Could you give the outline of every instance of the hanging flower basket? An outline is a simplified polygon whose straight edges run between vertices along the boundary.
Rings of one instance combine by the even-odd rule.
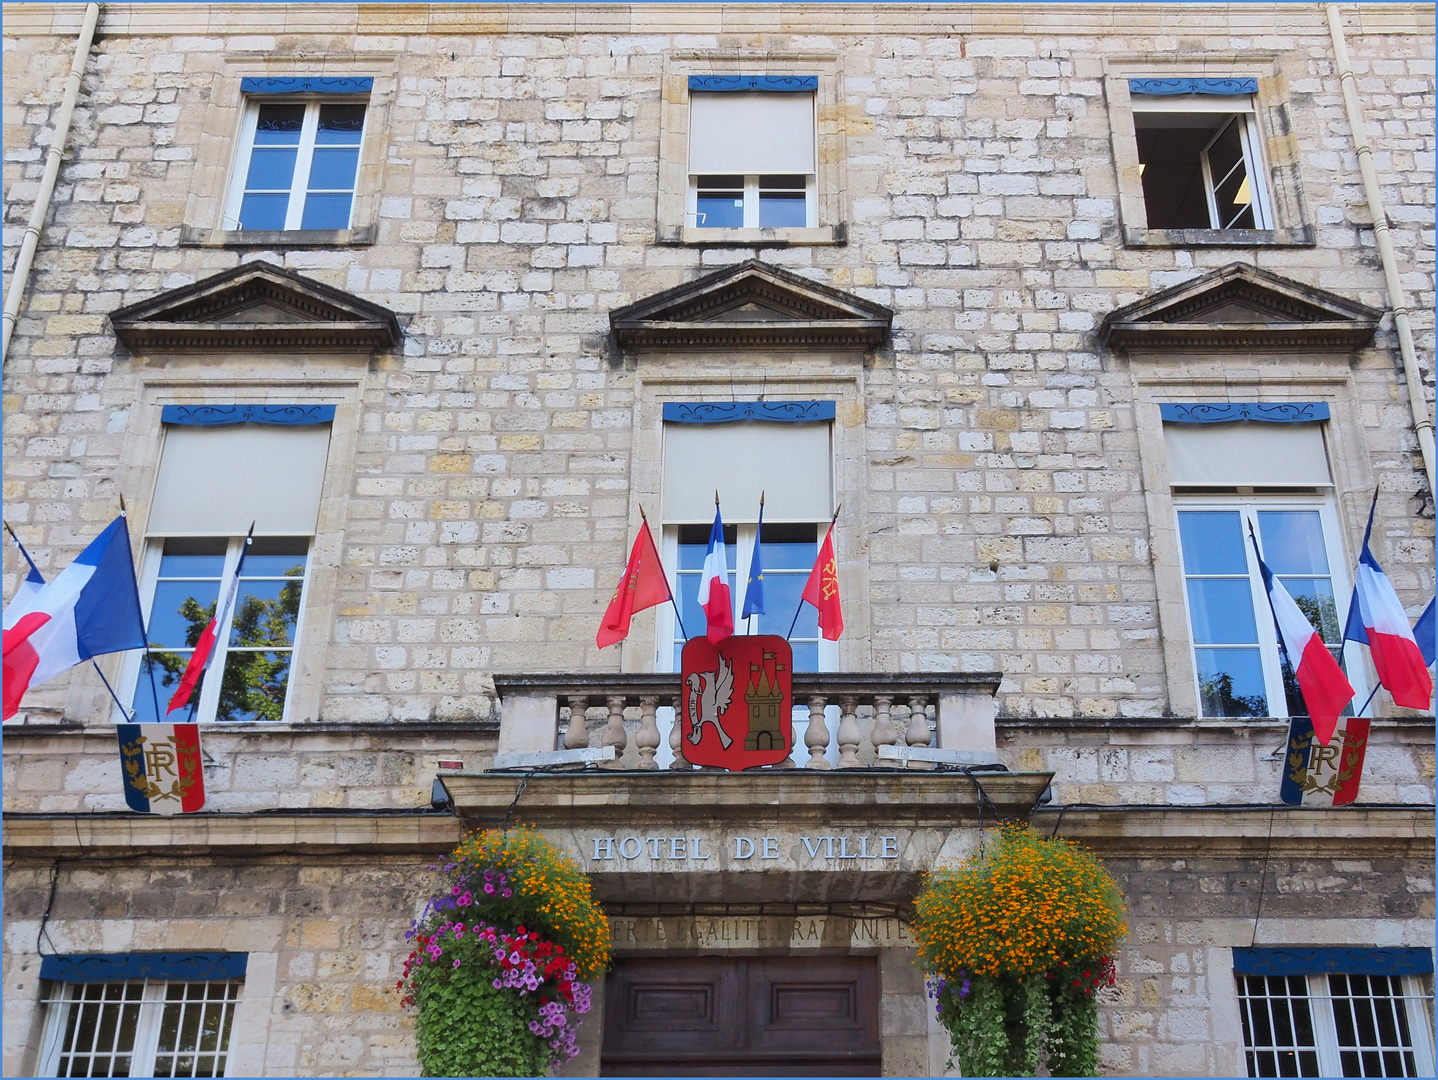
[[[1127,933],[1122,895],[1109,873],[1091,854],[1069,841],[1041,838],[1024,825],[1008,825],[989,837],[976,855],[955,870],[928,874],[916,903],[915,935],[939,1019],[949,1032],[954,1055],[965,1077],[1035,1075],[1042,1063],[1053,1076],[1094,1076],[1097,1064],[1097,990],[1114,982],[1113,952]]]
[[[609,962],[609,931],[603,911],[592,899],[590,881],[574,860],[533,830],[521,829],[472,833],[436,871],[440,884],[408,934],[414,945],[396,989],[417,1013],[416,1031],[420,1063],[426,1076],[539,1076],[577,1055],[576,1030],[591,1001],[588,981],[602,974]]]

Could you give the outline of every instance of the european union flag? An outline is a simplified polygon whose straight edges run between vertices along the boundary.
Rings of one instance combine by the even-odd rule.
[[[752,557],[745,593],[745,598],[741,618],[746,619],[753,615],[765,613],[763,590],[763,571],[761,557],[762,520],[764,505],[763,493],[761,493],[759,521],[756,531]]]

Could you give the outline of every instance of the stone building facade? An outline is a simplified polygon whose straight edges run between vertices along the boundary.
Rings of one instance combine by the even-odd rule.
[[[1434,718],[1377,694],[1358,804],[1336,810],[1279,804],[1288,705],[1267,614],[1228,638],[1214,620],[1255,591],[1256,569],[1203,570],[1220,518],[1255,522],[1269,552],[1302,523],[1322,562],[1277,571],[1340,625],[1375,488],[1372,549],[1413,618],[1434,593],[1431,433],[1434,340],[1433,9],[1398,3],[1339,10],[1349,81],[1323,7],[1106,5],[194,5],[103,4],[4,364],[4,515],[48,579],[126,506],[146,610],[165,594],[170,556],[234,560],[253,506],[266,556],[302,567],[273,711],[202,697],[206,811],[175,819],[126,812],[108,691],[92,666],[34,688],[5,729],[5,1074],[30,1075],[61,1060],[62,956],[186,953],[246,956],[228,1051],[229,1075],[417,1074],[412,1025],[393,992],[423,869],[468,827],[522,812],[581,857],[610,913],[617,955],[612,994],[680,959],[699,972],[790,964],[853,990],[850,1058],[692,1058],[942,1076],[948,1047],[926,1001],[905,919],[921,871],[971,851],[994,809],[1091,845],[1124,885],[1132,929],[1102,1011],[1104,1069],[1117,1074],[1243,1075],[1266,1052],[1252,1024],[1278,950],[1296,951],[1322,1026],[1324,975],[1386,978],[1418,1065],[1432,1062]],[[737,590],[757,538],[752,493],[767,490],[765,544],[810,558],[832,512],[846,627],[837,643],[796,636],[795,770],[729,775],[675,768],[666,719],[679,691],[671,617],[641,612],[624,644],[599,650],[594,633],[646,515],[681,595],[706,521],[686,493],[723,485]],[[12,269],[37,197],[86,6],[23,3],[4,10],[5,268]],[[649,1068],[611,1004],[589,1020],[573,1075]],[[495,754],[614,746],[620,768],[519,778],[493,769]],[[885,744],[943,749],[1008,772],[894,771]],[[893,840],[892,865],[805,851],[821,836]],[[126,704],[156,713],[134,654],[99,661]],[[1386,277],[1360,159],[1372,160],[1396,263]],[[1345,663],[1362,697],[1376,685],[1367,653],[1350,644]],[[773,869],[743,863],[737,839],[775,839]],[[250,472],[204,474],[202,446],[220,446]],[[276,155],[311,178],[263,183]],[[1342,82],[1353,85],[1368,133],[1356,139]],[[6,546],[5,597],[26,567]],[[684,837],[686,856],[660,856],[659,837]],[[734,423],[691,423],[713,405]]]

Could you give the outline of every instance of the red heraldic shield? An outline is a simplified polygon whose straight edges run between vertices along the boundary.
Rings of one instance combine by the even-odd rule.
[[[691,764],[723,768],[732,771],[777,764],[788,758],[792,747],[792,650],[787,640],[776,635],[729,636],[715,643],[702,636],[690,639],[681,651],[683,691],[681,716],[684,756]]]

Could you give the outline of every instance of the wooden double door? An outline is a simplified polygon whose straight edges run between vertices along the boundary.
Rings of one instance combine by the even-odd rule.
[[[756,1076],[879,1076],[881,1064],[878,1017],[879,994],[877,957],[716,957],[617,958],[606,984],[602,1076]]]

